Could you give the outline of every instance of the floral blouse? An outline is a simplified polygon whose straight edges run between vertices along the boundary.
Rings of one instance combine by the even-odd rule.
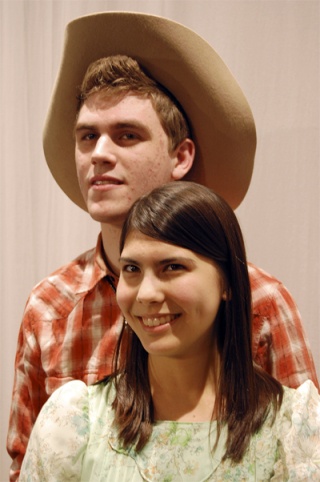
[[[129,482],[148,481],[152,482],[257,481],[320,481],[320,399],[317,390],[311,381],[307,381],[296,390],[285,388],[282,406],[273,425],[269,415],[259,433],[252,437],[250,445],[240,464],[233,464],[229,459],[222,461],[225,448],[226,430],[222,431],[217,448],[212,455],[210,444],[214,444],[216,426],[214,422],[192,423],[165,421],[155,423],[151,438],[140,454],[134,448],[124,449],[118,439],[116,429],[113,425],[113,411],[111,407],[115,394],[113,384],[88,386],[81,381],[71,381],[55,391],[42,409],[34,427],[20,474],[19,482],[61,482],[72,481],[95,482]]]

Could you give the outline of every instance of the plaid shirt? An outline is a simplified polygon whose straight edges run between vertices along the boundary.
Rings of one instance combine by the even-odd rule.
[[[103,261],[101,235],[95,248],[81,255],[71,263],[59,269],[36,286],[32,291],[27,303],[19,335],[15,366],[15,376],[7,445],[8,451],[13,460],[10,473],[10,481],[17,480],[32,427],[41,408],[52,392],[65,383],[73,379],[83,380],[87,384],[91,384],[110,373],[113,352],[122,324],[122,318],[116,303],[114,279]],[[285,287],[277,280],[260,269],[249,264],[253,301],[253,353],[255,361],[284,385],[296,387],[308,378],[318,386],[314,363],[296,305]]]

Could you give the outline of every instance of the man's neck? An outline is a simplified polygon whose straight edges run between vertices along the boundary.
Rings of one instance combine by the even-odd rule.
[[[102,222],[101,227],[102,237],[102,241],[104,252],[108,266],[113,272],[117,277],[119,274],[119,255],[120,257],[119,248],[119,243],[121,232],[121,227],[115,226],[108,224],[103,224]]]

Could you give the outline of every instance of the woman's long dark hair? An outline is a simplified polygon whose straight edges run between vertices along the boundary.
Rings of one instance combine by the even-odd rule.
[[[270,409],[274,410],[274,416],[281,405],[283,392],[281,385],[274,379],[253,364],[251,344],[251,293],[243,237],[236,217],[232,210],[224,200],[209,189],[196,183],[179,181],[170,183],[154,190],[141,198],[132,206],[123,228],[120,244],[120,252],[122,251],[127,237],[132,231],[137,230],[145,235],[160,241],[182,247],[211,259],[219,266],[225,278],[228,290],[227,301],[222,301],[215,323],[216,344],[220,359],[220,370],[216,392],[216,402],[212,410],[215,414],[218,425],[218,438],[223,424],[228,426],[228,436],[225,456],[237,463],[241,460],[253,434],[257,432],[263,423]],[[129,329],[123,331],[118,344],[114,361],[114,379],[117,391],[117,396],[112,404],[115,411],[115,422],[119,430],[119,435],[124,446],[135,444],[137,451],[141,450],[150,437],[154,420],[153,407],[148,375],[148,355],[135,333]]]

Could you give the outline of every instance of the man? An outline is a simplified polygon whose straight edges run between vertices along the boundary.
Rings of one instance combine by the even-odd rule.
[[[206,184],[218,192],[236,209],[247,192],[251,177],[256,143],[254,121],[245,97],[221,59],[207,43],[192,31],[172,21],[150,15],[112,12],[92,15],[75,20],[68,26],[63,57],[44,132],[44,150],[49,167],[58,184],[75,203],[88,211],[91,217],[101,224],[101,231],[96,248],[83,254],[45,279],[33,289],[27,304],[19,335],[12,406],[8,439],[8,450],[12,458],[11,480],[17,479],[32,426],[43,404],[56,388],[75,377],[91,384],[110,372],[114,347],[122,325],[122,318],[115,300],[118,270],[118,243],[122,225],[129,207],[140,195],[158,185],[185,178]],[[309,377],[317,384],[313,361],[297,309],[290,295],[281,283],[258,268],[249,265],[253,295],[253,353],[255,361],[285,385],[295,387]]]

